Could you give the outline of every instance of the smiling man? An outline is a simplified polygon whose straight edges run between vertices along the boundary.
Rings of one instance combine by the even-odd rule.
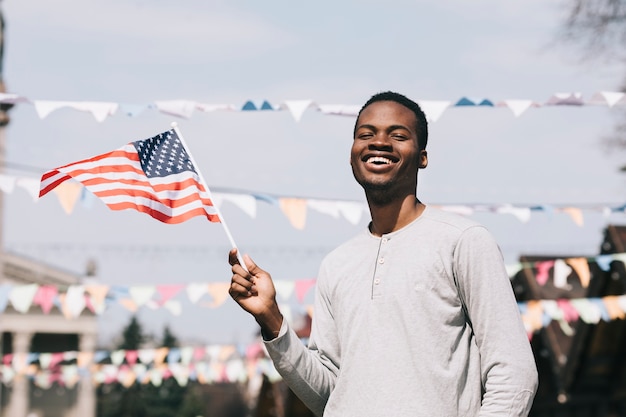
[[[498,246],[489,232],[482,226],[468,219],[427,206],[416,197],[418,170],[427,167],[427,121],[418,104],[398,93],[386,92],[374,95],[362,108],[356,122],[350,161],[355,179],[364,189],[372,219],[367,229],[329,254],[322,263],[317,282],[312,329],[308,346],[304,346],[280,313],[270,275],[244,255],[248,272],[238,264],[235,249],[228,254],[233,273],[230,294],[242,308],[252,314],[260,325],[267,349],[277,369],[291,388],[316,415],[330,417],[435,416],[528,416],[537,387],[536,366]]]

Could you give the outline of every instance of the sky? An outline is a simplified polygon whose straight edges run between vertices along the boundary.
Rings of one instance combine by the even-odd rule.
[[[626,68],[608,61],[581,61],[575,50],[556,41],[565,1],[528,0],[524,2],[429,0],[275,2],[175,0],[2,0],[0,4],[6,20],[4,78],[8,92],[35,100],[112,102],[143,105],[165,100],[189,100],[203,103],[243,105],[247,100],[281,103],[287,100],[311,100],[319,104],[360,105],[376,92],[393,89],[416,100],[457,100],[466,96],[493,100],[524,99],[544,103],[555,93],[580,92],[586,100],[599,91],[618,91]],[[323,114],[310,107],[298,122],[287,112],[196,112],[188,119],[167,115],[152,107],[133,117],[119,112],[100,123],[87,113],[65,108],[40,119],[31,102],[13,107],[6,137],[7,174],[36,178],[46,170],[118,148],[128,142],[154,136],[176,121],[210,189],[323,199],[364,201],[363,193],[352,177],[348,160],[354,117]],[[484,204],[615,206],[624,205],[625,177],[619,171],[626,155],[601,145],[625,112],[605,106],[551,106],[530,109],[518,117],[504,107],[450,107],[430,126],[429,167],[420,173],[418,195],[427,205]],[[97,261],[99,282],[114,285],[164,284],[230,281],[230,268],[226,261],[230,244],[221,226],[199,218],[177,225],[166,225],[135,211],[113,212],[97,201],[66,214],[52,194],[36,202],[21,189],[5,194],[2,238],[4,249],[82,275],[89,258]],[[227,201],[220,208],[237,245],[277,280],[313,279],[323,255],[367,226],[367,217],[356,223],[309,211],[305,228],[297,231],[276,205],[259,203],[255,219]],[[525,223],[511,215],[482,212],[470,216],[488,227],[500,244],[506,263],[515,263],[522,254],[593,256],[598,253],[606,225],[626,223],[624,214],[587,211],[581,227],[565,214],[535,214]],[[140,309],[138,317],[148,330],[158,336],[167,324],[183,343],[245,343],[257,334],[254,320],[229,300],[217,310],[187,305],[178,318],[163,310]],[[100,317],[100,345],[109,347],[131,315],[121,307],[113,307]]]

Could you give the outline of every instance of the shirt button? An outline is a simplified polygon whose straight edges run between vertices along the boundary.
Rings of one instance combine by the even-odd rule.
[[[383,260],[385,259],[381,257],[381,259],[380,257],[378,261],[381,265],[382,264],[386,261]]]
[[[380,279],[375,279],[374,282],[377,286],[380,282]]]
[[[387,243],[388,239],[386,238],[382,238],[382,243]]]

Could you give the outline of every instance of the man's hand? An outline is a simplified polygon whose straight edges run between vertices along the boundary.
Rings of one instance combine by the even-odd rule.
[[[246,311],[252,314],[261,327],[264,339],[269,340],[278,336],[282,323],[283,317],[279,310],[276,300],[276,291],[271,278],[270,274],[260,268],[253,262],[249,256],[244,255],[244,261],[249,272],[246,271],[239,263],[237,256],[237,249],[232,249],[229,253],[229,262],[233,274],[229,291],[230,296]]]

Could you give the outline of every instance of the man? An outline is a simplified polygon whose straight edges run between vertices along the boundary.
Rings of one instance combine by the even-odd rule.
[[[230,294],[242,308],[252,314],[260,325],[267,349],[277,369],[290,387],[315,414],[328,417],[435,416],[527,416],[537,388],[536,366],[498,246],[485,228],[468,219],[424,205],[416,196],[418,170],[427,167],[427,123],[423,112],[416,103],[397,93],[385,92],[374,95],[361,109],[356,122],[350,160],[355,179],[364,189],[372,219],[368,229],[330,253],[323,261],[317,280],[312,329],[308,347],[303,345],[280,313],[270,275],[258,267],[247,255],[244,259],[248,272],[238,264],[235,249],[228,254],[233,273]]]

